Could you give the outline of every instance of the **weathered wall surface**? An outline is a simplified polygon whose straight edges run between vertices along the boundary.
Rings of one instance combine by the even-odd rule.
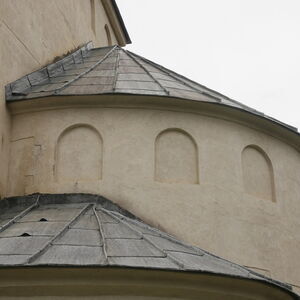
[[[4,87],[6,84],[16,80],[24,75],[36,70],[49,63],[55,58],[75,49],[81,45],[93,40],[94,46],[107,46],[108,42],[105,29],[105,23],[108,27],[111,35],[112,44],[116,44],[116,38],[100,1],[77,0],[0,0],[0,38],[1,42],[0,53],[0,60],[1,64],[0,73],[0,167],[1,171],[0,178],[0,196],[5,195],[7,179],[7,175],[10,134],[10,117],[5,105]]]
[[[201,111],[192,113],[159,109],[127,108],[124,101],[124,108],[86,107],[53,108],[49,110],[15,114],[13,120],[12,141],[21,141],[14,144],[11,159],[19,164],[20,168],[10,167],[10,195],[20,195],[21,188],[25,193],[89,192],[103,195],[131,211],[143,220],[188,242],[276,279],[300,286],[300,237],[299,233],[300,219],[300,154],[296,149],[281,141],[262,132],[237,123],[203,115]],[[27,170],[26,160],[33,156],[35,162],[34,169]],[[84,148],[91,154],[86,159]],[[60,160],[60,153],[66,156],[64,161]],[[83,168],[88,160],[88,170]],[[78,151],[75,158],[72,151]]]

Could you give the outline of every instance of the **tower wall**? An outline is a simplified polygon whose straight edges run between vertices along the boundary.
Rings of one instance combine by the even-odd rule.
[[[14,0],[2,0],[0,3],[0,37],[1,41],[0,54],[1,67],[0,70],[0,166],[1,170],[0,179],[0,198],[6,194],[7,184],[8,155],[10,151],[15,151],[19,147],[16,142],[14,149],[10,150],[10,143],[12,140],[10,133],[11,120],[10,115],[5,105],[5,96],[4,89],[5,85],[52,62],[54,58],[72,51],[79,46],[93,40],[94,46],[108,46],[107,30],[109,30],[111,43],[116,44],[118,43],[113,29],[101,1],[53,0],[28,0],[24,1]]]

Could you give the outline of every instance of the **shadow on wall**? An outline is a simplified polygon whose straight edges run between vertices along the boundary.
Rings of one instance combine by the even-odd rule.
[[[199,183],[198,160],[198,151],[196,143],[192,137],[185,131],[175,128],[177,129],[169,129],[165,130],[158,135],[155,142],[155,180],[160,182],[171,183],[184,183],[197,184]]]
[[[276,201],[275,194],[274,178],[273,169],[271,161],[265,152],[259,147],[255,145],[250,145],[245,147],[242,153],[242,164],[243,176],[244,188],[247,193],[256,197],[270,200],[274,202]]]
[[[96,129],[89,125],[85,124],[76,124],[64,130],[57,140],[55,155],[55,181],[71,181],[75,182],[79,181],[98,180],[102,179],[103,142],[100,134]]]

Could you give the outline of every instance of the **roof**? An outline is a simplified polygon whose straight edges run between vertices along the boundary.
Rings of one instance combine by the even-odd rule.
[[[33,195],[8,198],[0,202],[0,267],[62,266],[92,266],[107,267],[111,266],[144,268],[208,273],[262,281],[289,290],[289,286],[265,277],[243,267],[218,257],[198,248],[186,244],[165,233],[146,224],[130,213],[103,197],[89,194],[37,194]]]
[[[258,111],[182,76],[147,59],[117,46],[91,49],[91,44],[89,43],[75,52],[56,62],[25,76],[18,80],[6,86],[6,101],[8,102],[53,96],[88,95],[113,94],[123,94],[146,95],[177,98],[187,100],[213,103],[236,108],[267,119],[291,130],[297,133],[297,129],[265,115]]]

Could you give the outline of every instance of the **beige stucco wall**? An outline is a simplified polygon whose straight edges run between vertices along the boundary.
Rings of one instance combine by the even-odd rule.
[[[0,196],[5,195],[7,176],[7,171],[10,135],[10,116],[6,109],[5,105],[4,86],[9,83],[18,79],[24,75],[39,69],[43,66],[53,61],[53,59],[75,49],[81,45],[93,40],[94,46],[107,46],[107,39],[104,27],[106,23],[110,29],[113,44],[117,44],[115,36],[110,24],[107,16],[100,0],[91,1],[85,0],[0,0],[0,38],[1,42],[0,53],[0,60],[1,64],[0,73],[0,167],[1,171],[0,178]]]
[[[89,103],[89,96],[77,101],[69,97],[55,102],[65,106],[51,106],[51,99],[28,101],[36,104],[25,111],[21,102],[13,105],[12,145],[8,196],[34,193],[86,192],[100,194],[119,204],[150,224],[174,235],[181,239],[227,259],[246,266],[273,278],[300,286],[300,217],[300,151],[278,138],[264,132],[264,128],[254,128],[255,122],[242,124],[224,113],[220,116],[207,115],[204,107],[188,111],[183,107],[163,107],[172,100],[161,100],[161,105],[150,106],[158,98],[140,98],[141,105],[130,103],[130,97],[119,97],[119,104],[114,106],[118,97],[99,96],[94,102]],[[242,158],[243,149],[250,145],[262,150],[269,161],[257,165],[258,172],[267,172],[267,164],[271,162],[275,199],[247,193]],[[173,156],[175,161],[173,173],[163,173],[170,181],[157,176],[157,171],[163,163],[171,164]],[[79,151],[76,160],[73,155],[68,163],[68,154],[64,155],[64,163],[60,165],[59,153],[71,153],[75,148]],[[160,140],[162,134],[166,134],[170,147],[159,149],[166,146]],[[184,166],[195,162],[198,170],[190,172]],[[72,167],[72,161],[76,165],[89,164],[89,170]],[[84,144],[89,155],[85,157],[84,150],[77,149],[76,144]],[[180,157],[176,156],[174,149],[179,149]],[[90,174],[99,174],[93,181]],[[70,141],[70,147],[64,142],[65,138]],[[246,160],[251,172],[253,165]],[[49,107],[41,108],[48,101]],[[76,133],[67,133],[76,128]],[[74,170],[78,170],[74,179]],[[160,156],[165,159],[156,160]]]

